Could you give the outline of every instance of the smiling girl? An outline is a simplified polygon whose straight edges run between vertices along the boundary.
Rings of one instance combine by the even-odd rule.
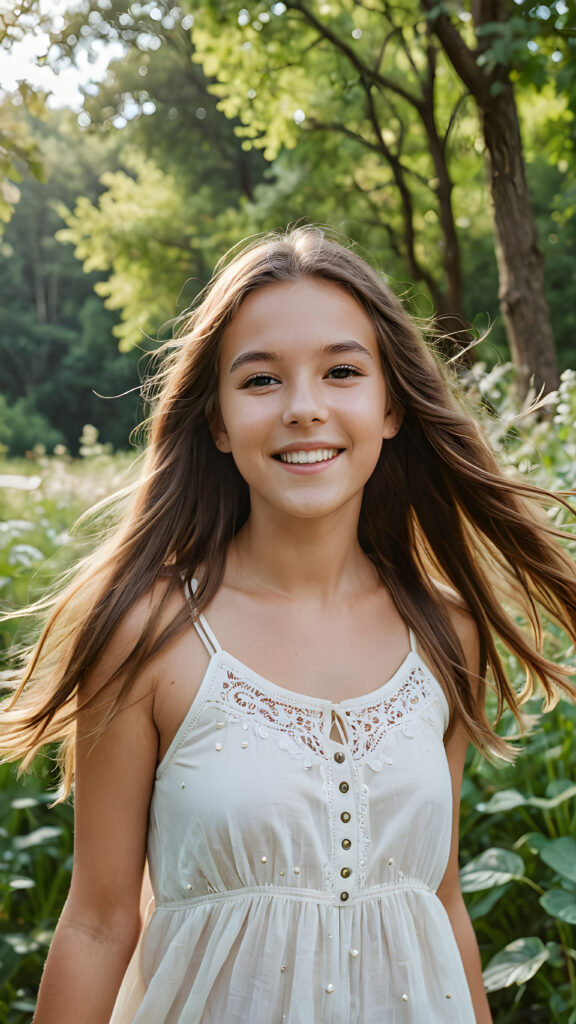
[[[2,716],[1,746],[6,755],[30,757],[48,741],[65,741],[67,789],[75,766],[75,855],[71,889],[53,940],[38,999],[36,1024],[447,1024],[490,1024],[478,950],[457,880],[459,800],[467,746],[509,755],[483,711],[487,668],[499,698],[516,712],[538,679],[548,700],[568,689],[567,672],[541,653],[540,614],[551,617],[576,640],[576,571],[537,505],[553,496],[501,475],[477,428],[454,399],[443,372],[385,282],[361,258],[310,227],[259,239],[219,269],[162,369],[142,475],[123,520],[59,598],[15,700]],[[506,679],[495,636],[526,668],[527,688],[517,696]],[[147,858],[153,895],[141,923],[139,907]]]

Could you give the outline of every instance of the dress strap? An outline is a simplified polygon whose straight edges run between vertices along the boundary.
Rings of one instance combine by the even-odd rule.
[[[412,628],[409,628],[410,647],[412,653],[417,653],[416,638]]]
[[[207,650],[211,656],[217,652],[221,651],[221,647],[215,635],[203,614],[198,614],[195,609],[193,599],[193,595],[196,591],[197,587],[197,580],[192,577],[191,584],[185,580],[184,589],[187,600],[192,612],[192,619],[194,627]]]

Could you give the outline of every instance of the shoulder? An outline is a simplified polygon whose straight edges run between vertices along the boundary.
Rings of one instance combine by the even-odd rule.
[[[471,673],[477,675],[480,670],[480,640],[477,622],[460,594],[446,584],[438,581],[433,581],[433,585],[462,647],[466,662],[466,666]]]
[[[132,666],[138,665],[130,690],[132,698],[153,698],[158,676],[162,669],[162,664],[167,652],[184,632],[195,635],[195,631],[186,628],[191,622],[191,614],[182,586],[168,578],[161,578],[150,589],[131,604],[115,625],[97,660],[82,685],[83,692],[88,698],[106,684],[111,697],[119,695],[124,688],[126,676]],[[203,648],[197,637],[197,644],[192,640],[192,655],[197,646],[199,659]],[[164,636],[167,642],[161,642]]]

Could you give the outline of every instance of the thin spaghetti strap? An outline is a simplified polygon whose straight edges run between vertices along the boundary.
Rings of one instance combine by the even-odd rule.
[[[412,628],[409,628],[410,647],[412,653],[417,653],[416,638]]]
[[[211,657],[216,652],[221,651],[221,647],[216,637],[202,613],[198,615],[195,610],[192,596],[195,592],[197,587],[197,581],[193,578],[190,584],[185,580],[184,589],[187,600],[192,612],[192,619],[194,627]]]

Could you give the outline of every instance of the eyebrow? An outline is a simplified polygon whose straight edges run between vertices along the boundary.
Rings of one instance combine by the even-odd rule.
[[[322,356],[328,356],[342,354],[350,352],[360,354],[373,360],[373,356],[367,348],[359,342],[354,340],[345,340],[325,346],[321,349],[319,354]],[[231,374],[248,363],[261,362],[278,362],[279,358],[277,354],[271,351],[253,350],[249,350],[236,357],[230,366],[229,373]]]

